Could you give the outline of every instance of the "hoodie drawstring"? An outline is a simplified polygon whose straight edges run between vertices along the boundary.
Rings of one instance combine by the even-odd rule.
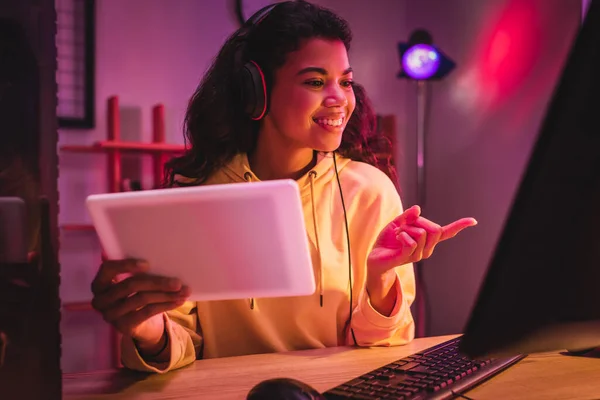
[[[311,202],[312,210],[313,224],[316,246],[319,257],[318,269],[319,281],[319,292],[320,306],[323,307],[324,297],[324,279],[322,265],[321,253],[318,232],[319,231],[318,226],[317,219],[316,206],[314,198],[314,180],[317,176],[316,171],[309,171],[309,178],[311,193]]]
[[[249,172],[245,172],[244,174],[244,178],[246,182],[252,182],[252,174]],[[250,309],[253,310],[254,310],[255,306],[255,298],[250,298]]]

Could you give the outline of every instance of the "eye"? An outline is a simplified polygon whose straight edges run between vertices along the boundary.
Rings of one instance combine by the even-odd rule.
[[[316,88],[322,87],[324,83],[320,80],[310,80],[305,82],[305,85],[310,86]]]
[[[354,81],[352,80],[346,80],[341,83],[342,86],[346,88],[352,88],[354,83]]]

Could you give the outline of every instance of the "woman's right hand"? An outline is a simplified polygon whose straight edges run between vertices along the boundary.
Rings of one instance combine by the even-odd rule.
[[[100,312],[105,320],[123,334],[131,337],[138,343],[138,347],[149,349],[155,348],[163,341],[164,323],[162,313],[176,308],[182,305],[190,294],[190,290],[177,279],[147,274],[149,264],[138,260],[112,260],[103,262],[92,284],[93,299],[92,304],[93,308]],[[119,279],[122,274],[129,275],[121,280]]]

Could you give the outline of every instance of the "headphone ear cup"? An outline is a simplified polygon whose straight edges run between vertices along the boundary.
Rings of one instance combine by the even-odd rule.
[[[246,114],[253,120],[259,120],[263,118],[267,110],[267,97],[266,84],[262,70],[254,61],[248,61],[243,67],[241,73],[241,77],[242,97],[244,104]]]

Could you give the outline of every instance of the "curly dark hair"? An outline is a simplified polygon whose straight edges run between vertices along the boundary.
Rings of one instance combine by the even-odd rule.
[[[342,41],[348,51],[353,37],[347,22],[329,10],[305,1],[287,1],[277,4],[258,24],[252,25],[247,23],[228,38],[211,65],[189,103],[184,122],[185,139],[187,150],[182,156],[171,159],[165,166],[165,186],[173,186],[175,174],[194,179],[194,184],[200,184],[207,180],[214,172],[225,165],[238,153],[251,153],[256,144],[259,127],[259,122],[252,120],[245,114],[239,78],[242,65],[252,59],[263,69],[268,93],[273,86],[274,72],[284,64],[289,53],[298,50],[304,39],[319,38]],[[356,107],[344,131],[337,153],[352,160],[366,162],[381,169],[397,184],[396,172],[389,158],[378,158],[373,149],[372,143],[383,139],[377,130],[377,119],[364,88],[355,82],[353,86],[356,99]]]

